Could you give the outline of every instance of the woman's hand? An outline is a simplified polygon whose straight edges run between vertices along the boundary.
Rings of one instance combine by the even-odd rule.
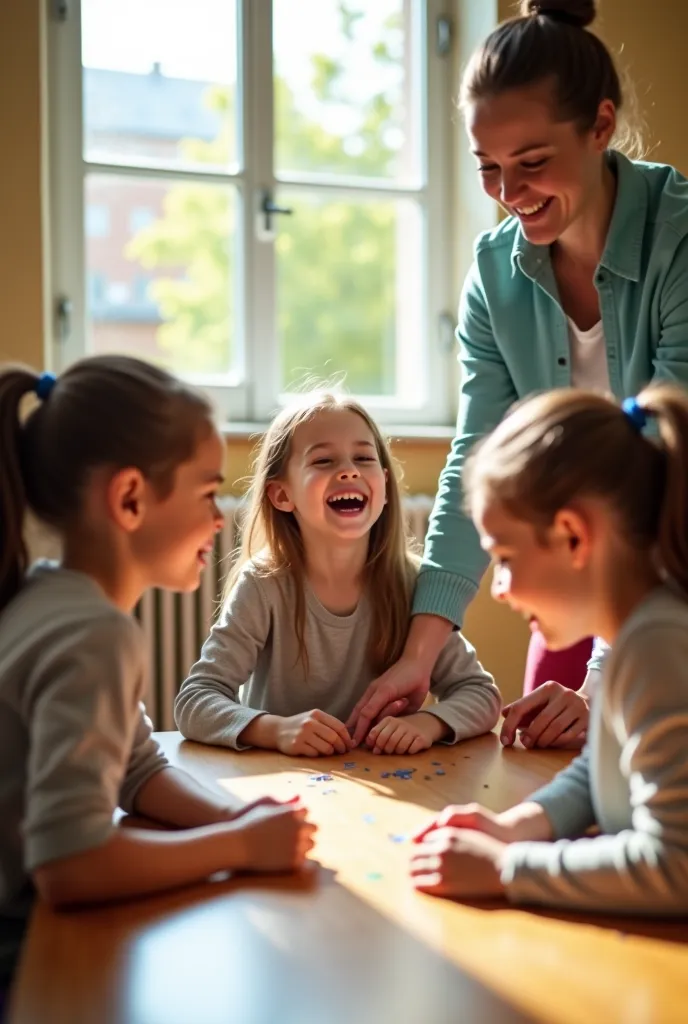
[[[537,747],[553,747],[575,749],[583,747],[589,719],[589,697],[585,694],[571,690],[554,681],[548,681],[526,696],[506,706],[503,710],[504,719],[500,736],[503,745],[512,746],[519,731],[522,744],[528,748]]]

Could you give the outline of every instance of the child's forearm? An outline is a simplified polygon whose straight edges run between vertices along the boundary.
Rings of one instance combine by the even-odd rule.
[[[81,904],[114,900],[151,894],[202,881],[217,872],[245,867],[245,854],[241,831],[234,823],[228,823],[180,832],[164,832],[141,829],[117,829],[108,841],[99,847],[42,866],[33,872],[34,882],[42,898],[53,905]]]
[[[551,841],[553,837],[553,830],[548,817],[540,804],[532,801],[525,801],[497,815],[498,822],[508,830],[508,842],[537,841]]]
[[[200,784],[189,774],[176,768],[168,766],[151,777],[139,788],[134,801],[137,814],[162,823],[184,828],[193,828],[229,820],[241,806],[241,801],[231,798],[228,794],[216,793]]]
[[[239,736],[240,742],[246,745],[266,749],[278,749],[279,730],[283,720],[280,716],[264,714],[254,718],[242,731]]]
[[[451,730],[444,720],[433,714],[431,710],[421,711],[405,717],[412,721],[416,721],[421,727],[426,738],[432,743],[436,743],[450,734]]]

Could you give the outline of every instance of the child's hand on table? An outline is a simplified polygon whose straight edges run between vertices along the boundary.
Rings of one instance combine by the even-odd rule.
[[[388,716],[372,728],[366,738],[366,745],[376,754],[415,754],[430,747],[448,733],[448,726],[440,719],[429,712],[420,712],[400,717]]]
[[[276,745],[277,749],[286,755],[295,756],[299,755],[313,757],[347,753],[352,747],[351,738],[344,724],[334,717],[317,709],[297,715],[281,718],[277,726]]]
[[[313,848],[316,826],[306,820],[306,809],[298,797],[277,806],[260,806],[251,808],[237,820],[236,826],[241,851],[239,869],[254,872],[271,872],[290,871],[302,867],[308,853]]]
[[[496,897],[504,893],[501,880],[502,858],[508,845],[484,833],[470,830],[444,827],[430,832],[417,846],[411,860],[410,870],[414,887],[431,894],[472,899]]]

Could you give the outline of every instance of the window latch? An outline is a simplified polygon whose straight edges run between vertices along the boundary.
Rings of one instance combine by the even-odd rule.
[[[271,191],[266,189],[262,193],[260,209],[263,215],[263,232],[267,235],[272,235],[274,231],[273,217],[277,215],[292,215],[294,211],[291,208],[280,206],[274,202],[273,196]]]
[[[55,309],[57,324],[58,340],[63,343],[66,342],[71,332],[71,320],[73,309],[72,301],[65,295],[57,297]]]

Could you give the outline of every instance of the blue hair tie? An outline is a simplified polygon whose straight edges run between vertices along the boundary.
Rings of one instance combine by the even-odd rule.
[[[621,409],[631,422],[637,431],[640,432],[644,429],[647,423],[647,415],[646,411],[638,402],[636,398],[627,398],[622,402]]]
[[[44,372],[39,377],[35,385],[35,392],[41,401],[46,401],[49,397],[55,384],[57,379],[55,374],[48,372]]]

